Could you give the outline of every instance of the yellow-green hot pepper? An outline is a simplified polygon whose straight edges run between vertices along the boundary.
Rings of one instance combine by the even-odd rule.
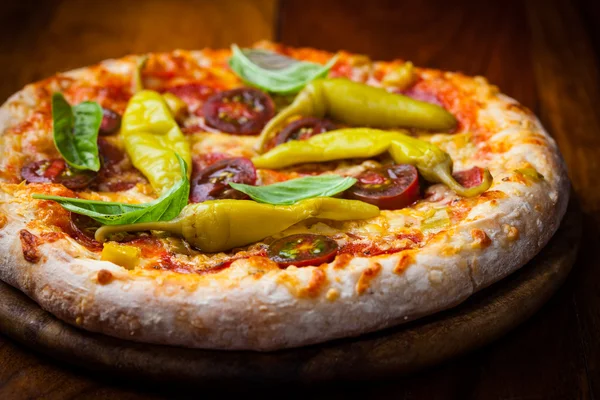
[[[134,166],[144,174],[150,182],[155,191],[159,194],[170,188],[181,179],[181,170],[175,153],[179,154],[188,165],[188,175],[191,170],[191,151],[189,142],[182,133],[163,97],[159,93],[148,90],[142,90],[134,95],[129,102],[122,120],[121,134],[123,138],[126,150]]]
[[[110,234],[121,232],[154,230],[167,231],[184,238],[192,245],[206,252],[218,252],[250,244],[276,234],[299,222],[311,218],[318,218],[336,220],[351,220],[372,218],[379,214],[379,210],[376,206],[355,200],[319,197],[304,200],[292,205],[281,206],[259,203],[248,200],[217,200],[188,205],[176,219],[169,221],[122,225],[104,226],[98,229],[95,236],[98,241],[105,241]]]
[[[444,183],[461,196],[470,197],[480,194],[491,186],[492,178],[488,170],[484,170],[483,179],[480,185],[468,188],[461,186],[452,176],[453,161],[448,154],[433,144],[401,133],[367,128],[352,128],[332,131],[316,135],[304,141],[289,141],[274,148],[268,152],[252,159],[254,165],[258,168],[278,169],[297,164],[312,162],[321,162],[351,158],[370,158],[388,151],[396,163],[414,165],[425,179],[431,182]]]
[[[298,116],[330,117],[340,122],[356,126],[366,126],[382,128],[389,128],[410,127],[445,131],[454,128],[457,122],[453,115],[440,106],[417,100],[402,95],[391,93],[384,89],[375,87],[341,78],[315,80],[308,84],[296,97],[293,103],[282,111],[266,125],[262,132],[257,145],[259,151],[263,152],[273,138],[285,125],[291,117]]]

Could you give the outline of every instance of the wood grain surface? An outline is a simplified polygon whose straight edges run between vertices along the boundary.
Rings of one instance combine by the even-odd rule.
[[[600,271],[595,251],[600,247],[600,84],[599,67],[600,45],[600,8],[596,0],[501,1],[381,1],[305,0],[257,1],[62,0],[4,0],[0,17],[0,58],[3,74],[0,90],[2,100],[27,83],[59,71],[132,52],[179,48],[222,47],[234,41],[244,45],[263,38],[279,40],[292,45],[314,46],[334,50],[341,48],[385,59],[399,56],[421,65],[487,76],[504,91],[534,110],[557,141],[566,160],[577,197],[584,212],[584,235],[579,260],[563,288],[530,320],[496,343],[459,359],[412,376],[372,384],[338,385],[309,391],[286,388],[268,388],[256,391],[263,397],[304,397],[331,398],[357,396],[370,398],[545,399],[596,398],[600,393]],[[0,398],[102,399],[107,398],[133,399],[214,396],[222,393],[179,393],[173,388],[149,384],[141,385],[68,366],[30,351],[0,336]]]

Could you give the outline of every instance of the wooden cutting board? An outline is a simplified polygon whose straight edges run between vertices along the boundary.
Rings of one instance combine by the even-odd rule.
[[[25,295],[0,281],[0,331],[27,346],[56,358],[93,370],[98,370],[132,377],[174,382],[212,385],[217,384],[231,385],[235,381],[249,383],[299,382],[312,383],[333,380],[361,380],[394,376],[418,370],[480,347],[500,337],[534,314],[560,286],[570,271],[576,257],[581,231],[581,218],[579,210],[572,202],[560,228],[547,246],[527,265],[511,276],[478,293],[456,308],[404,325],[375,333],[303,348],[268,353],[215,351],[140,344],[80,330],[59,320],[43,310]]]

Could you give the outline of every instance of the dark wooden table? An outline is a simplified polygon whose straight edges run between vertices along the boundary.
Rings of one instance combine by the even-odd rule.
[[[4,99],[27,83],[61,71],[130,53],[184,48],[223,47],[235,42],[243,46],[264,38],[295,45],[310,46],[332,50],[345,49],[383,59],[402,57],[420,65],[483,75],[509,95],[534,110],[557,141],[569,167],[571,179],[584,215],[584,237],[578,262],[563,288],[537,315],[503,339],[472,354],[421,373],[392,381],[363,384],[342,384],[314,389],[262,388],[257,391],[262,396],[327,398],[353,395],[370,398],[476,398],[505,399],[592,398],[600,395],[600,262],[596,252],[600,247],[600,27],[600,2],[594,0],[504,1],[433,1],[239,0],[160,1],[4,0],[0,12],[0,69],[0,99]],[[0,335],[0,398],[79,398],[174,398],[177,388],[132,382],[74,368],[39,355]],[[199,397],[210,393],[188,389],[182,396]],[[223,396],[223,389],[211,395]]]

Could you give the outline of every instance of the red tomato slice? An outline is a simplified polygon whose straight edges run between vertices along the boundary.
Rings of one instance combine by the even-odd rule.
[[[322,235],[306,234],[295,234],[277,240],[269,246],[268,256],[281,267],[286,267],[292,265],[299,267],[315,265],[316,266],[330,262],[334,259],[338,251],[338,244],[332,239]]]
[[[21,170],[21,177],[30,183],[59,183],[72,190],[80,190],[85,188],[94,180],[97,175],[95,172],[89,171],[71,169],[63,159],[53,159],[51,160],[43,160],[30,163],[24,166]]]
[[[234,134],[247,135],[258,134],[266,124],[274,115],[274,104],[271,98],[266,94],[257,89],[249,88],[241,88],[232,90],[220,92],[210,97],[203,106],[203,111],[207,125],[220,130],[220,131]]]
[[[254,185],[257,179],[255,167],[249,159],[242,157],[236,158],[229,158],[218,161],[200,171],[193,171],[191,184],[190,201],[194,203],[202,202],[207,200],[224,199],[244,199],[249,198],[244,194],[228,186],[230,182]]]
[[[363,201],[377,206],[381,209],[399,209],[407,206],[419,199],[420,195],[418,176],[418,172],[414,166],[405,164],[400,164],[377,170],[373,170],[365,171],[356,177],[359,181],[346,192],[346,198]]]

